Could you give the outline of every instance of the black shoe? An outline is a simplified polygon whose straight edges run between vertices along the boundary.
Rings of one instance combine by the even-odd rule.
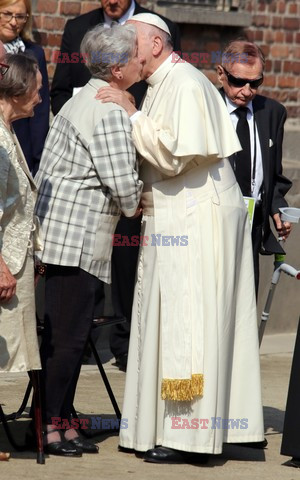
[[[99,451],[99,447],[96,445],[92,443],[91,443],[84,439],[79,437],[78,437],[71,440],[68,440],[68,443],[74,447],[81,449],[83,453],[98,453]]]
[[[300,458],[294,457],[289,461],[289,465],[290,465],[296,468],[300,468]]]
[[[82,456],[83,451],[80,447],[73,445],[67,441],[62,439],[61,435],[62,435],[61,431],[57,429],[54,429],[48,432],[43,432],[44,441],[44,452],[51,455],[61,456],[78,457]],[[54,432],[58,432],[62,440],[48,443],[45,443],[45,440],[47,436],[47,433],[52,433]]]
[[[55,442],[52,442],[44,446],[44,452],[51,455],[63,456],[76,457],[81,457],[83,452],[82,449],[76,446],[71,444],[71,442],[64,441],[59,441]]]
[[[115,356],[116,360],[114,364],[114,365],[118,367],[120,371],[126,372],[127,367],[128,353],[125,353],[121,355],[116,357]]]
[[[262,441],[258,442],[252,442],[238,443],[234,443],[234,445],[238,445],[238,446],[251,448],[256,449],[264,449],[267,447],[268,443],[267,439],[266,438]]]
[[[204,454],[188,452],[177,450],[172,449],[165,447],[161,446],[149,450],[145,453],[144,458],[144,462],[157,463],[167,463],[165,464],[174,463],[198,463],[203,464],[207,463],[209,456],[208,454]]]
[[[135,450],[134,449],[125,447],[118,445],[118,450],[119,452],[128,453],[135,453]]]

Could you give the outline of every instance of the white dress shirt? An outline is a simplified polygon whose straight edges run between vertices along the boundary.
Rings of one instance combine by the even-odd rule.
[[[254,115],[252,101],[247,104],[248,111],[247,114],[247,119],[249,126],[250,135],[251,153],[251,196],[256,199],[257,202],[261,198],[260,191],[263,180],[263,171],[261,149],[257,128],[255,122],[255,117]],[[238,117],[235,111],[238,107],[226,96],[225,96],[227,108],[231,118],[233,126],[236,130],[238,119]],[[254,159],[256,159],[255,164],[255,173],[253,170]]]

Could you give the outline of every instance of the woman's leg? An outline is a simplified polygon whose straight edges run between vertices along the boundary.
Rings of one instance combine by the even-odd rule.
[[[103,286],[100,280],[79,268],[48,265],[46,276],[45,311],[45,326],[41,350],[43,373],[44,420],[47,425],[51,425],[54,417],[62,418],[62,412],[70,412],[80,370],[80,363],[92,323],[95,301],[95,296]],[[56,441],[53,435],[59,435],[56,431],[48,441]]]

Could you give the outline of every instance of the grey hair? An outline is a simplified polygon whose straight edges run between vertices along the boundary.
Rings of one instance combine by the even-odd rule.
[[[28,93],[36,87],[37,83],[38,62],[33,56],[22,53],[16,54],[7,54],[5,58],[5,63],[9,66],[8,70],[0,81],[0,98],[9,98],[22,96]]]
[[[254,43],[249,41],[242,37],[240,37],[235,40],[230,41],[225,47],[222,56],[222,67],[224,63],[247,63],[253,65],[256,59],[260,59],[262,66],[262,71],[265,66],[265,57],[262,51],[259,46]],[[244,57],[241,56],[244,55]]]
[[[129,24],[121,25],[116,24],[109,28],[99,25],[87,32],[84,37],[81,44],[81,54],[84,59],[86,65],[93,77],[105,80],[110,80],[112,76],[111,69],[114,66],[123,66],[133,57],[137,43],[137,35],[135,27]]]
[[[165,50],[169,50],[173,49],[173,43],[172,38],[169,34],[158,27],[147,24],[148,27],[150,27],[147,31],[149,38],[153,37],[154,36],[159,35],[162,41],[163,46]]]

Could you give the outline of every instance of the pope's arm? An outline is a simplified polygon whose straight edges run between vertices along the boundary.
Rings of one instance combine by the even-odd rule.
[[[142,157],[163,173],[169,176],[179,175],[189,162],[194,161],[197,165],[201,162],[214,161],[218,158],[224,158],[241,149],[238,139],[230,121],[229,115],[225,105],[219,93],[213,85],[204,77],[192,79],[186,75],[183,82],[175,81],[175,86],[171,81],[161,96],[153,101],[153,107],[148,116],[143,113],[137,113],[133,119],[133,141],[138,151]]]
[[[96,127],[89,148],[94,165],[98,173],[101,184],[108,189],[112,197],[124,215],[130,217],[134,215],[138,207],[139,202],[143,186],[143,182],[138,177],[136,157],[136,152],[132,141],[131,132],[132,128],[131,123],[126,113],[121,110],[115,110],[108,113]]]
[[[202,161],[206,161],[209,156],[214,162],[216,158],[224,158],[241,149],[236,133],[233,127],[225,104],[216,88],[202,75],[195,80],[185,75],[182,82],[177,79],[159,92],[159,96],[153,98],[148,115],[139,111],[131,104],[122,91],[109,87],[101,88],[95,97],[103,102],[113,102],[122,106],[127,112],[133,124],[133,139],[135,146],[142,157],[165,175],[174,176],[180,173],[188,163],[197,157],[197,164]]]
[[[184,155],[180,156],[173,154],[170,148],[170,144],[174,143],[175,137],[170,131],[160,128],[156,122],[140,111],[137,116],[133,121],[133,140],[137,150],[143,159],[147,160],[151,164],[160,171],[166,175],[171,176],[175,176],[179,174],[189,162],[193,159],[195,155]]]

